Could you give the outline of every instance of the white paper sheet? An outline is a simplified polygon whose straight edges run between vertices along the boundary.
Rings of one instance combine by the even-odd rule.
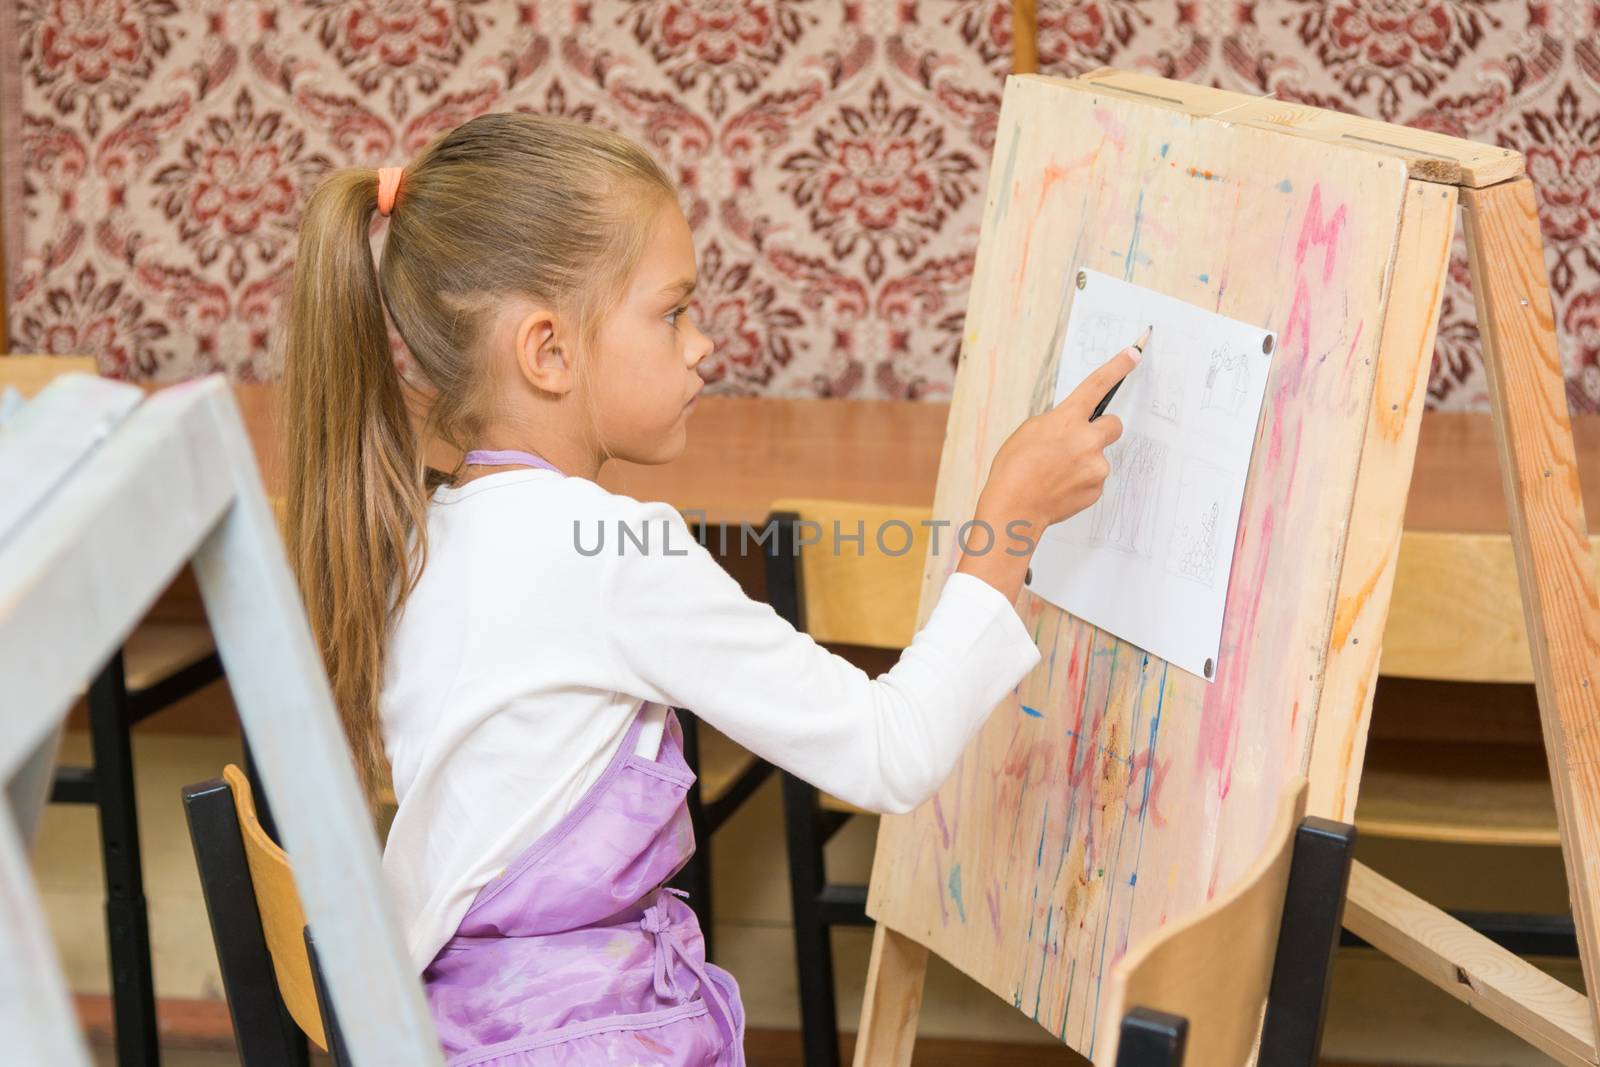
[[[1083,271],[1087,283],[1075,293],[1060,357],[1054,400],[1058,403],[1099,365],[1138,339],[1147,325],[1154,328],[1143,357],[1106,409],[1123,419],[1125,433],[1106,453],[1112,469],[1100,500],[1089,509],[1045,530],[1032,561],[1028,589],[1064,610],[1199,677],[1214,680],[1233,551],[1248,470],[1276,338],[1269,332],[1095,271]]]

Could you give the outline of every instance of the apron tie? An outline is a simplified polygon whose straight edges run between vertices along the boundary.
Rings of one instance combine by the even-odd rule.
[[[707,1002],[709,1013],[728,1046],[735,1054],[734,1067],[742,1067],[744,1060],[743,1050],[736,1034],[733,1011],[720,987],[712,981],[702,965],[695,960],[682,943],[668,914],[666,893],[686,898],[687,892],[666,886],[660,888],[640,920],[640,928],[652,937],[654,948],[654,984],[657,994],[676,1003],[682,1003],[688,998],[678,989],[673,973],[673,955],[680,959],[698,979],[701,993]]]

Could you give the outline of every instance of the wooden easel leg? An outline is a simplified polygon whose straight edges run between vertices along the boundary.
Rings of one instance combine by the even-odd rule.
[[[875,929],[853,1062],[856,1067],[910,1067],[928,960],[928,948],[879,923]]]
[[[1524,178],[1462,193],[1467,241],[1491,406],[1532,659],[1545,746],[1551,772],[1567,876],[1592,1023],[1600,1029],[1600,978],[1596,906],[1600,877],[1600,609],[1588,537],[1532,183]]]

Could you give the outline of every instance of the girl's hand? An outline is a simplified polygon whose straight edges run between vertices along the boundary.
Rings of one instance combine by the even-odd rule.
[[[994,547],[982,554],[965,554],[957,569],[984,579],[1014,600],[1033,550],[1045,528],[1087,508],[1099,499],[1110,468],[1103,451],[1122,435],[1122,422],[1109,413],[1090,423],[1089,416],[1111,388],[1136,367],[1141,353],[1131,345],[1100,366],[1055,407],[1025,420],[998,449],[976,507],[974,518],[988,524],[995,532]],[[1023,540],[1029,551],[1018,552]]]
[[[1123,350],[1094,371],[1055,407],[1025,420],[998,450],[980,498],[991,497],[995,504],[1011,511],[1013,516],[1048,525],[1062,521],[1092,505],[1100,497],[1109,468],[1103,451],[1122,435],[1122,422],[1116,415],[1107,414],[1090,423],[1089,415],[1106,394],[1138,364],[1139,353],[1132,347]]]

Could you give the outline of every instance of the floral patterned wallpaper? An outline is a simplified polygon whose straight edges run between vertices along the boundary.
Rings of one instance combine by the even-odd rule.
[[[330,166],[403,163],[435,134],[487,109],[533,109],[608,124],[639,138],[671,166],[696,235],[703,274],[697,315],[717,342],[714,389],[724,393],[945,399],[950,393],[1011,31],[1009,4],[995,0],[299,0],[0,0],[6,212],[11,343],[14,351],[94,352],[106,373],[138,379],[176,379],[220,369],[243,381],[277,375],[269,344],[300,203]],[[1110,64],[1362,113],[1509,146],[1525,153],[1536,184],[1574,409],[1600,412],[1600,0],[1040,0],[1041,67],[1065,75]],[[1484,394],[1463,254],[1453,263],[1430,397],[1436,407],[1481,407]]]

